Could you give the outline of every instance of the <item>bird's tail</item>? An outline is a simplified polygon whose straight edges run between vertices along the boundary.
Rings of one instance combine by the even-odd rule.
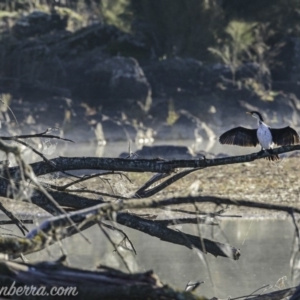
[[[280,160],[279,156],[277,155],[274,155],[264,158],[270,161],[275,161]]]

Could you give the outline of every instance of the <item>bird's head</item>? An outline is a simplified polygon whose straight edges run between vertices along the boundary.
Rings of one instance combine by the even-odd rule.
[[[263,122],[263,119],[260,113],[256,111],[250,111],[252,112],[247,112],[247,114],[249,114],[253,117],[257,119],[258,119],[258,120]]]

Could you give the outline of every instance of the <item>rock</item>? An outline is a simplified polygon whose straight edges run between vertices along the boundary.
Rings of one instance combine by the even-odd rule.
[[[127,141],[134,140],[136,135],[136,129],[131,125],[125,123],[125,124],[120,121],[116,121],[111,119],[106,120],[102,121],[102,126],[104,135],[106,140],[111,142],[112,141]]]
[[[205,140],[211,140],[215,138],[215,135],[212,129],[205,123],[201,121],[201,120],[185,110],[180,110],[178,113],[180,114],[179,118],[178,118],[173,125],[167,125],[165,124],[156,128],[157,134],[157,139],[180,140],[194,140],[198,142]]]
[[[148,110],[151,104],[151,88],[149,83],[137,61],[133,58],[119,57],[111,57],[113,58],[108,58],[103,61],[97,63],[91,70],[87,70],[85,74],[86,82],[89,83],[89,91],[96,97],[109,98],[111,103],[121,100],[128,99],[135,100],[135,102],[140,101],[145,105],[146,112]]]
[[[144,37],[138,34],[129,34],[122,32],[122,34],[118,35],[118,37],[112,40],[108,43],[107,44],[106,51],[112,55],[115,56],[115,55],[119,55],[127,57],[133,57],[140,61],[141,60],[149,59],[151,55],[151,50],[150,48],[145,41]]]
[[[158,146],[143,146],[142,149],[135,152],[138,155],[137,158],[153,159],[157,158],[170,159],[192,159],[193,155],[188,147],[184,146],[161,145],[160,145]],[[127,157],[129,153],[122,153],[121,152],[120,157]]]
[[[176,57],[168,59],[149,64],[150,65],[143,66],[144,71],[152,87],[154,96],[162,95],[167,92],[171,90],[176,92],[180,92],[183,90],[195,91],[199,90],[202,86],[205,70],[201,62],[197,60],[189,58],[184,58]]]
[[[12,29],[14,35],[19,38],[25,38],[42,35],[49,33],[54,31],[65,30],[67,26],[67,17],[61,17],[58,13],[54,12],[50,14],[39,11],[34,11],[28,15],[24,16],[16,22]]]

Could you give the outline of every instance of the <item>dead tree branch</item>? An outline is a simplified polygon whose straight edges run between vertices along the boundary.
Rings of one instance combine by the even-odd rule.
[[[49,160],[54,163],[50,165],[44,162],[39,162],[31,164],[34,173],[38,176],[59,171],[62,169],[66,171],[86,169],[97,170],[119,171],[136,172],[168,173],[174,172],[177,168],[205,168],[215,166],[249,162],[267,157],[271,155],[286,153],[291,151],[300,150],[300,145],[293,145],[289,146],[284,146],[273,150],[272,154],[266,152],[262,153],[255,153],[239,156],[235,156],[211,159],[179,160],[162,161],[157,159],[139,159],[131,160],[119,158],[108,158],[86,157],[60,157]],[[18,168],[10,168],[11,172],[15,173]]]
[[[48,291],[48,296],[43,296],[43,299],[54,299],[50,292],[51,288],[55,287],[76,288],[72,290],[78,293],[73,295],[74,298],[117,300],[129,299],[144,300],[146,295],[149,300],[163,299],[168,300],[205,300],[205,298],[186,292],[177,291],[161,283],[158,277],[151,271],[143,273],[131,274],[127,274],[111,268],[101,267],[95,271],[90,271],[73,268],[63,265],[63,258],[57,262],[47,262],[32,264],[20,263],[8,261],[4,261],[0,262],[0,282],[2,290],[7,286],[7,290],[14,284],[16,288],[27,286],[32,286],[37,288],[44,287],[47,293]],[[37,295],[27,295],[25,299],[35,299]]]

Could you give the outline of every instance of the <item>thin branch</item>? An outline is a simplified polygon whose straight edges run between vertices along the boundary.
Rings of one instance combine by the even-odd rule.
[[[267,285],[265,285],[259,288],[250,294],[249,295],[241,296],[229,299],[231,300],[235,300],[243,298],[245,298],[245,300],[248,299],[250,298],[248,297],[259,296],[261,295],[259,293],[258,295],[255,293],[262,289],[264,289],[270,286],[268,283]]]
[[[137,198],[141,198],[145,197],[143,196],[146,192],[147,187],[148,188],[156,182],[168,176],[169,176],[169,174],[159,173],[154,175],[145,183],[145,184],[136,191],[135,196]]]
[[[114,248],[115,251],[120,258],[128,272],[131,274],[131,271],[125,259],[120,252],[118,248],[112,240],[109,235],[106,231],[102,226],[103,226],[102,222],[99,221],[98,224],[101,230],[104,234],[110,243]]]
[[[118,195],[113,195],[108,193],[100,192],[94,190],[84,189],[66,189],[68,190],[64,190],[64,192],[69,193],[88,193],[97,195],[110,197],[112,198],[126,200],[130,199],[130,198]],[[52,187],[52,185],[49,186]]]
[[[218,217],[227,217],[231,218],[236,217],[242,217],[242,215],[224,215],[222,214],[226,212],[226,209],[222,209],[214,213],[209,212],[205,212],[199,211],[198,213],[194,211],[189,211],[181,209],[172,209],[168,207],[162,207],[159,209],[166,210],[172,212],[178,212],[186,214],[195,215],[205,215],[205,216],[213,218]]]
[[[15,222],[11,220],[6,220],[4,221],[0,221],[0,225],[11,225],[15,224]],[[33,220],[29,220],[25,219],[27,220],[19,220],[24,224],[33,224]]]
[[[67,188],[75,184],[81,183],[85,181],[96,177],[100,177],[104,175],[119,175],[124,176],[131,184],[132,182],[127,175],[124,174],[119,172],[114,172],[113,171],[109,172],[99,173],[91,175],[86,175],[70,183],[66,184],[62,186],[49,185],[52,186],[50,187],[57,190],[62,191],[66,190]]]
[[[29,231],[26,226],[24,226],[21,220],[12,212],[4,207],[2,203],[0,201],[0,210],[11,219],[11,220],[20,230],[25,237],[26,233],[27,232]]]
[[[290,213],[292,218],[295,229],[296,234],[298,242],[298,251],[300,251],[300,237],[299,230],[296,219],[295,220],[295,216],[293,212]]]
[[[51,132],[52,128],[48,128],[48,129],[41,133],[26,135],[19,135],[7,137],[5,136],[0,136],[0,139],[5,140],[15,140],[20,139],[37,138],[48,138],[57,139],[74,143],[74,141],[54,135],[49,135],[46,133]]]
[[[178,180],[186,176],[191,173],[199,170],[204,168],[194,168],[196,169],[191,169],[183,171],[174,175],[166,180],[160,184],[152,188],[145,191],[141,189],[135,193],[135,198],[147,198],[152,196],[160,191],[164,189],[168,186],[172,184]]]
[[[132,250],[135,254],[136,256],[137,254],[137,253],[133,245],[133,244],[127,235],[124,231],[118,228],[117,228],[114,226],[101,222],[102,225],[114,231],[118,231],[122,236],[123,234],[123,239],[125,239],[130,243]]]
[[[157,220],[153,220],[153,222],[162,226],[166,226],[182,224],[199,224],[197,223],[208,225],[214,225],[216,226],[220,224],[213,222],[208,222],[207,223],[206,218],[173,218],[175,219]]]
[[[41,157],[44,161],[50,164],[50,165],[54,163],[53,162],[46,158],[43,154],[27,143],[23,141],[21,141],[17,139],[15,139],[15,141],[25,146],[30,149],[36,154]]]

